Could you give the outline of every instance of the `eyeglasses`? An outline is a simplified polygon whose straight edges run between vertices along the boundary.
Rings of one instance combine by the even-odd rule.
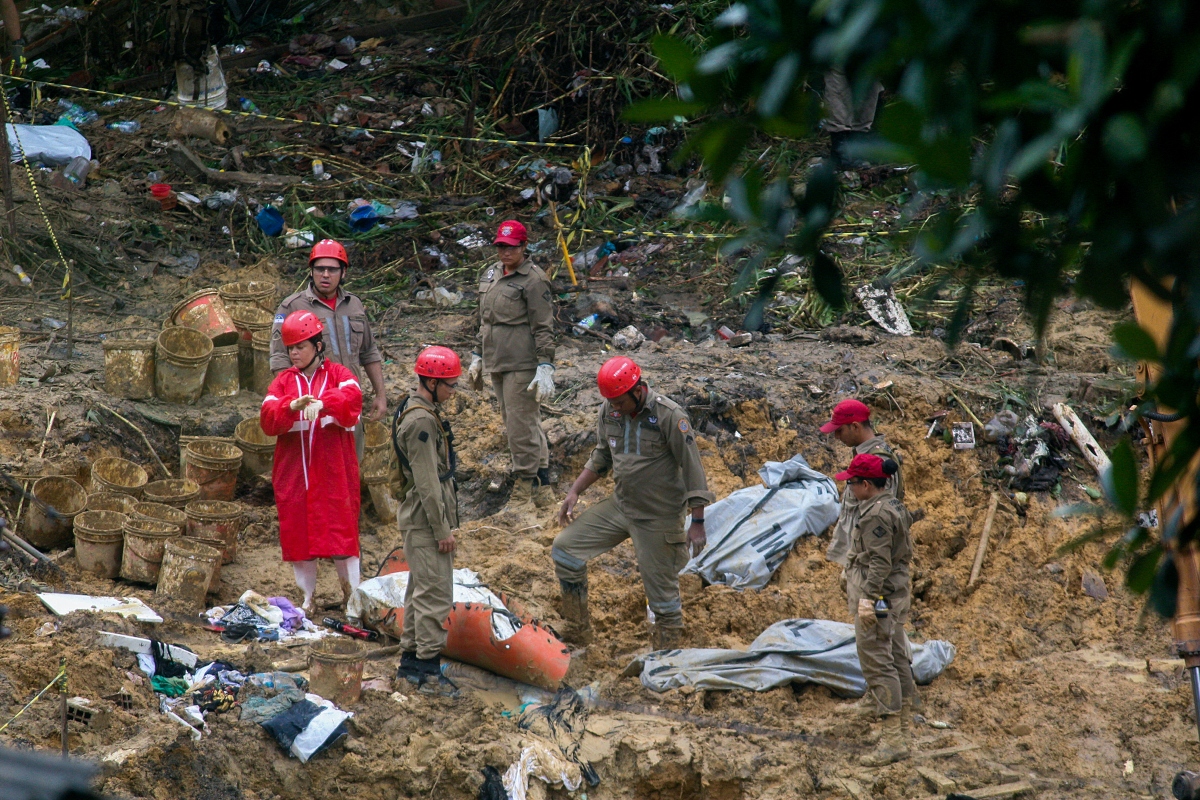
[[[343,267],[319,266],[315,266],[311,268],[312,272],[317,273],[329,274],[342,271]]]
[[[846,482],[847,486],[853,486],[867,483],[866,479],[862,479],[854,478],[856,479],[851,479]]]
[[[456,381],[452,383],[444,380],[440,383],[448,389],[455,390],[460,382]]]

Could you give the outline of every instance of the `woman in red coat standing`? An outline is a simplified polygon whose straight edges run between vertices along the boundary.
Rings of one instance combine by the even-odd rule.
[[[277,437],[272,476],[280,527],[280,540],[284,562],[292,562],[297,584],[304,594],[303,609],[311,617],[314,610],[318,558],[334,558],[345,602],[359,582],[360,569],[359,548],[360,482],[354,434],[362,409],[362,389],[349,368],[323,358],[323,324],[311,311],[295,311],[285,319],[280,332],[292,366],[275,376],[261,407],[260,422],[265,434]]]

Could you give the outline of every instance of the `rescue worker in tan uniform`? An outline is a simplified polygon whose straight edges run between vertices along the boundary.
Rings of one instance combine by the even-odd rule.
[[[870,422],[870,408],[857,399],[848,398],[839,402],[834,408],[830,421],[820,427],[822,433],[829,434],[852,450],[854,455],[873,454],[885,459],[898,460],[882,435],[875,432]],[[850,543],[850,534],[858,520],[859,503],[848,486],[843,495],[840,511],[826,555],[827,559],[845,567]],[[885,491],[903,502],[904,490],[901,472],[897,472],[888,478]]]
[[[506,431],[512,463],[513,487],[507,508],[529,510],[553,505],[555,499],[550,483],[548,441],[541,426],[540,404],[554,397],[554,371],[553,306],[549,278],[526,257],[527,230],[520,222],[509,220],[501,223],[495,240],[499,261],[487,269],[479,285],[480,325],[468,370],[468,379],[473,389],[482,390],[484,373],[489,373]]]
[[[277,309],[273,325],[270,360],[270,368],[277,375],[291,365],[281,337],[281,325],[288,315],[297,310],[311,311],[320,319],[324,327],[325,357],[350,369],[360,384],[364,385],[364,371],[374,391],[374,397],[369,409],[364,405],[363,417],[373,420],[381,420],[387,414],[387,399],[382,367],[383,357],[374,340],[364,307],[359,298],[342,288],[349,257],[340,243],[327,239],[314,244],[309,256],[310,280],[306,288],[285,298]],[[363,425],[359,423],[355,428],[357,454],[361,463],[364,449]]]
[[[919,701],[911,668],[911,652],[904,629],[911,606],[911,563],[913,550],[909,530],[911,518],[901,502],[886,490],[887,479],[899,472],[897,462],[871,454],[857,454],[846,471],[836,474],[835,479],[844,481],[859,503],[857,523],[851,532],[847,571],[848,608],[855,622],[856,648],[867,688],[867,700],[872,701],[882,722],[882,736],[876,749],[859,760],[865,766],[878,768],[909,756],[908,738],[913,706]]]
[[[562,591],[563,615],[568,624],[567,636],[586,644],[591,636],[588,596],[587,561],[612,549],[627,538],[632,539],[649,608],[656,617],[649,633],[654,650],[673,649],[682,637],[683,621],[678,574],[691,555],[697,555],[705,547],[704,509],[712,500],[688,415],[677,403],[651,390],[641,378],[640,367],[627,357],[609,358],[598,373],[598,385],[605,400],[599,411],[596,449],[560,506],[559,523],[567,527],[554,539],[551,554]],[[580,494],[611,469],[616,492],[574,519],[573,512]],[[690,509],[691,523],[685,532],[681,518],[685,507]]]
[[[397,413],[393,425],[393,443],[407,488],[396,516],[410,573],[404,597],[404,620],[400,644],[402,652],[398,675],[417,685],[421,691],[452,692],[452,685],[440,674],[440,655],[448,637],[444,626],[453,605],[453,554],[456,547],[454,532],[459,526],[454,468],[453,439],[448,423],[442,421],[437,407],[454,395],[462,368],[457,355],[447,347],[433,346],[422,351],[414,365],[420,388],[408,398]]]

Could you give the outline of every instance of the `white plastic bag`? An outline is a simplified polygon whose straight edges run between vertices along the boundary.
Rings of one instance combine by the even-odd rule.
[[[80,132],[69,126],[63,125],[45,125],[7,124],[11,161],[17,162],[22,160],[22,151],[30,163],[40,162],[48,166],[56,166],[70,162],[74,157],[82,157],[90,160],[93,154],[87,139]]]

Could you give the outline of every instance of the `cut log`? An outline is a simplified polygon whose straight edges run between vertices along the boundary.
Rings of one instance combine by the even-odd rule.
[[[1103,475],[1111,465],[1109,458],[1101,448],[1091,433],[1071,408],[1063,403],[1056,403],[1052,408],[1052,412],[1059,423],[1066,431],[1072,440],[1079,449],[1088,463],[1098,475]]]

